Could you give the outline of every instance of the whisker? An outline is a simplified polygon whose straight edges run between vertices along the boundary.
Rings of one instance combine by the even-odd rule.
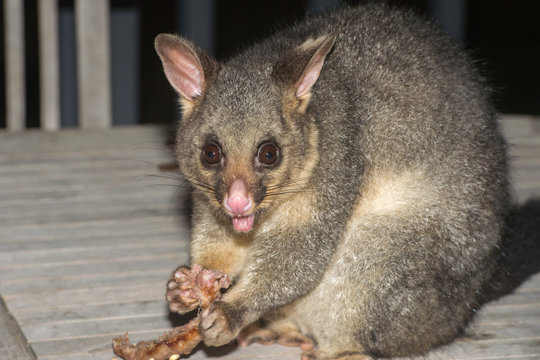
[[[145,177],[156,178],[172,180],[177,180],[182,181],[184,180],[182,176],[178,175],[168,174],[148,174],[146,175],[142,175]]]
[[[302,193],[308,193],[312,192],[307,186],[309,182],[308,178],[304,179],[288,179],[280,183],[273,185],[267,187],[267,191],[266,196],[269,197],[277,197],[281,195],[295,194]]]
[[[267,193],[266,196],[268,198],[277,197],[285,195],[298,194],[306,194],[313,193],[313,191],[297,190],[291,190],[289,191],[284,191],[272,193]]]
[[[143,182],[147,182],[151,181],[147,179],[158,179],[160,180],[159,184],[163,185],[167,185],[180,187],[184,188],[187,187],[182,184],[182,181],[178,181],[178,180],[182,180],[179,176],[176,177],[164,175],[154,174],[146,174],[142,175],[133,176],[136,180],[136,185],[140,187]],[[167,183],[163,182],[165,181],[169,181]]]
[[[203,189],[207,190],[210,193],[214,193],[215,191],[214,187],[201,181],[201,180],[185,175],[183,175],[181,179],[189,183],[202,190]]]
[[[141,164],[149,165],[153,167],[158,168],[160,164],[152,161],[133,158],[121,157],[123,158],[118,158],[118,161],[124,161],[128,162],[129,161]]]
[[[299,190],[312,188],[306,184],[300,184],[290,183],[292,184],[281,185],[268,187],[265,189],[269,192],[284,190]]]
[[[159,183],[155,183],[157,184],[152,184],[140,185],[140,188],[143,189],[155,187],[172,187],[180,189],[182,189],[182,186],[180,186],[177,184],[171,184]]]
[[[183,189],[187,189],[196,188],[205,193],[209,194],[213,194],[215,190],[213,187],[197,179],[184,176],[177,174],[145,174],[147,175],[140,176],[137,182],[142,188],[160,186],[176,187],[178,192]],[[175,183],[167,183],[161,182],[156,184],[152,184],[140,185],[144,178],[156,178],[162,180],[169,180]]]
[[[301,188],[299,187],[304,187],[309,183],[307,182],[289,181],[285,181],[287,182],[284,182],[268,186],[267,189],[276,189],[290,187],[296,187]]]

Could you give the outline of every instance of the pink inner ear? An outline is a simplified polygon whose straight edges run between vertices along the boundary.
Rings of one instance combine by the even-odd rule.
[[[164,70],[167,77],[172,86],[184,97],[189,100],[201,95],[204,79],[203,71],[199,63],[191,54],[187,53],[187,54],[177,49],[172,49],[170,48],[165,50],[164,66]]]
[[[317,80],[320,74],[324,60],[324,56],[319,59],[313,63],[309,63],[304,72],[300,82],[298,86],[297,85],[296,95],[298,98],[302,97],[309,93],[311,89]]]
[[[299,98],[304,98],[309,97],[311,89],[318,79],[327,55],[333,47],[335,39],[335,35],[328,36],[324,36],[319,38],[314,41],[309,40],[300,47],[308,47],[313,49],[313,46],[316,46],[315,51],[305,68],[296,84],[296,96]]]

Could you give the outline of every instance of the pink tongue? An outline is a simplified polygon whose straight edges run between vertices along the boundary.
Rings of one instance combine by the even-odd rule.
[[[240,232],[249,232],[252,227],[254,220],[254,214],[246,216],[236,216],[232,218],[233,225],[236,230]]]

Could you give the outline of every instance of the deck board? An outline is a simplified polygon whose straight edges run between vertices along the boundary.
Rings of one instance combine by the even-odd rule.
[[[139,126],[101,130],[68,130],[52,133],[32,131],[12,134],[0,133],[0,294],[38,359],[65,360],[111,359],[111,338],[129,331],[133,340],[153,338],[177,323],[170,319],[164,297],[165,282],[176,265],[188,262],[189,227],[183,212],[183,197],[174,174],[158,172],[157,165],[171,160],[170,151],[164,146],[168,133],[164,128]],[[448,346],[436,350],[421,359],[540,359],[540,273],[525,281],[514,293],[484,305],[464,336]],[[506,116],[501,123],[511,145],[515,196],[520,201],[540,194],[540,120],[525,116]],[[217,358],[228,360],[253,359],[299,359],[300,350],[276,345],[267,347],[252,345],[245,349],[230,347],[215,349],[199,348],[189,359]]]

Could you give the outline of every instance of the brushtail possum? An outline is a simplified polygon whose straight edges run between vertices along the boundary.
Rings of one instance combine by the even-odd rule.
[[[159,34],[154,42],[167,78],[178,94],[183,112],[177,136],[177,157],[180,170],[191,185],[193,201],[191,263],[229,273],[234,286],[203,313],[200,329],[205,344],[218,347],[238,337],[240,343],[275,341],[302,346],[304,359],[358,359],[422,354],[457,337],[477,306],[481,288],[491,276],[509,202],[505,143],[498,130],[496,113],[490,103],[488,86],[463,49],[422,18],[384,5],[367,5],[314,16],[259,43],[224,62],[218,62],[194,44],[176,35]],[[189,282],[169,285],[167,296],[172,310],[184,313],[194,308]],[[189,270],[182,266],[176,275]]]

